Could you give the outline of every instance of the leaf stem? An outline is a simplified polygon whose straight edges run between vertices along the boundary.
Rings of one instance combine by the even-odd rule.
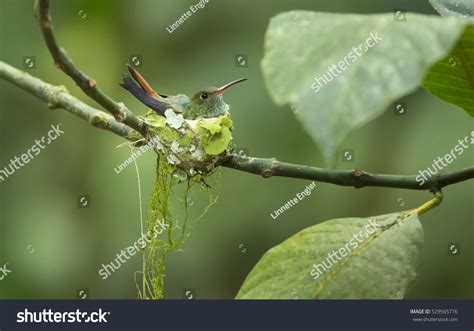
[[[443,200],[443,194],[441,190],[436,190],[434,193],[434,197],[430,200],[425,203],[414,210],[418,215],[422,215],[441,204]]]

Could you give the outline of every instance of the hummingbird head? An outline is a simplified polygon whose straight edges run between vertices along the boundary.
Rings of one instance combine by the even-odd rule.
[[[223,114],[229,110],[229,105],[224,102],[223,96],[223,92],[228,89],[228,88],[246,80],[246,78],[242,78],[231,82],[224,85],[220,87],[210,87],[202,90],[194,94],[191,100],[193,116],[213,117],[218,116]]]

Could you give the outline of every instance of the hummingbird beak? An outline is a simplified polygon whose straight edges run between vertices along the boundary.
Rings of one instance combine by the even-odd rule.
[[[213,95],[217,95],[221,94],[228,88],[236,84],[248,80],[245,78],[240,78],[242,79],[238,79],[224,85],[218,88],[216,92],[213,93]]]

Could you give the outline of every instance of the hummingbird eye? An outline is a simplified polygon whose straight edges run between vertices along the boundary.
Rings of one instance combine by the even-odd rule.
[[[200,97],[203,101],[204,100],[208,98],[208,94],[206,93],[201,93]]]

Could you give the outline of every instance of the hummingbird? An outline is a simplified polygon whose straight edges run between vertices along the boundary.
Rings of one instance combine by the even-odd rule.
[[[223,94],[228,88],[246,80],[246,78],[237,79],[220,87],[209,87],[196,92],[191,98],[183,94],[179,94],[170,96],[157,93],[137,70],[129,64],[126,64],[131,75],[135,80],[126,74],[124,74],[123,81],[120,85],[127,90],[139,100],[158,114],[164,117],[166,109],[170,109],[178,114],[182,114],[185,119],[193,120],[199,117],[210,118],[226,114],[230,109],[229,105],[223,100]]]

